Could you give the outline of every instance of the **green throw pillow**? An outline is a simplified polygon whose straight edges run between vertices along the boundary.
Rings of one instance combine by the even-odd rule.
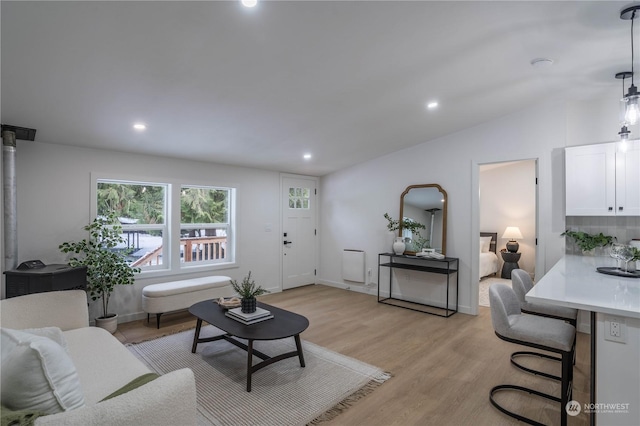
[[[4,406],[1,406],[0,411],[1,426],[32,426],[34,423],[36,418],[44,414],[44,413],[33,411],[15,411],[8,408]]]
[[[115,397],[126,393],[144,385],[156,379],[159,375],[155,373],[148,373],[138,377],[106,397],[100,401],[102,402]]]

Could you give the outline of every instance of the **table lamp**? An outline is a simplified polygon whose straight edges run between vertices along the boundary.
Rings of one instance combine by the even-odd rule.
[[[522,234],[518,227],[507,227],[502,237],[504,239],[509,239],[509,241],[506,245],[506,247],[509,252],[516,253],[519,248],[519,243],[515,240],[523,238]]]

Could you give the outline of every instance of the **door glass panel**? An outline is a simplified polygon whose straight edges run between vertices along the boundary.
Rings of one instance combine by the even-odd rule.
[[[308,188],[301,188],[298,187],[294,188],[289,188],[289,208],[294,209],[309,209],[310,189]]]

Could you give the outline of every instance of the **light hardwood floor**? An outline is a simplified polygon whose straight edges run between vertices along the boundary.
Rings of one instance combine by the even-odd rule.
[[[331,425],[510,425],[519,423],[501,413],[489,404],[488,393],[492,386],[504,383],[518,384],[559,395],[559,383],[522,372],[509,365],[509,355],[522,347],[498,339],[492,328],[489,308],[480,307],[480,315],[474,316],[457,313],[448,319],[378,303],[375,296],[319,285],[313,285],[262,296],[259,300],[306,316],[310,322],[309,328],[301,335],[303,339],[382,368],[394,375],[391,379],[333,420]],[[149,325],[145,320],[121,324],[116,335],[122,342],[136,342],[195,327],[195,320],[186,312],[163,315],[161,330],[156,330],[154,318]],[[521,413],[545,424],[559,425],[559,404],[551,404],[540,398],[503,392],[499,397],[504,404],[519,409]],[[588,401],[589,371],[589,336],[579,332],[577,346],[577,360],[574,369],[574,399],[582,404]],[[569,417],[569,425],[587,425],[588,417],[582,413],[575,417]],[[559,364],[547,361],[542,366],[559,375]]]

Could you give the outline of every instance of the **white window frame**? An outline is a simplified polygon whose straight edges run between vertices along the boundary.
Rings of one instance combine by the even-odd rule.
[[[187,188],[192,188],[214,190],[224,190],[228,191],[227,208],[227,223],[182,223],[180,215],[178,216],[180,223],[178,233],[179,235],[183,229],[223,228],[226,230],[226,238],[225,259],[215,260],[217,259],[185,262],[180,262],[180,269],[190,269],[200,267],[204,265],[226,265],[235,264],[235,188],[223,186],[192,184],[182,184],[180,187],[180,197],[182,197],[182,189]],[[179,209],[181,198],[177,203]],[[178,250],[180,250],[179,243],[178,244]]]
[[[90,214],[91,220],[97,216],[97,182],[108,182],[138,185],[143,184],[158,186],[166,186],[165,209],[165,222],[162,229],[163,241],[163,264],[143,267],[140,274],[142,278],[151,278],[155,277],[177,275],[186,273],[211,271],[231,268],[238,266],[236,242],[236,209],[237,189],[236,185],[218,185],[203,183],[196,184],[184,181],[154,177],[145,177],[126,175],[119,173],[102,173],[92,172],[91,176],[90,197]],[[225,189],[229,190],[228,219],[230,224],[188,224],[190,225],[204,225],[208,226],[219,225],[227,227],[227,259],[223,261],[206,261],[190,262],[189,264],[181,263],[180,256],[180,235],[181,231],[180,200],[180,192],[182,187],[195,187]],[[123,231],[128,227],[134,229],[160,229],[159,225],[123,225]]]

